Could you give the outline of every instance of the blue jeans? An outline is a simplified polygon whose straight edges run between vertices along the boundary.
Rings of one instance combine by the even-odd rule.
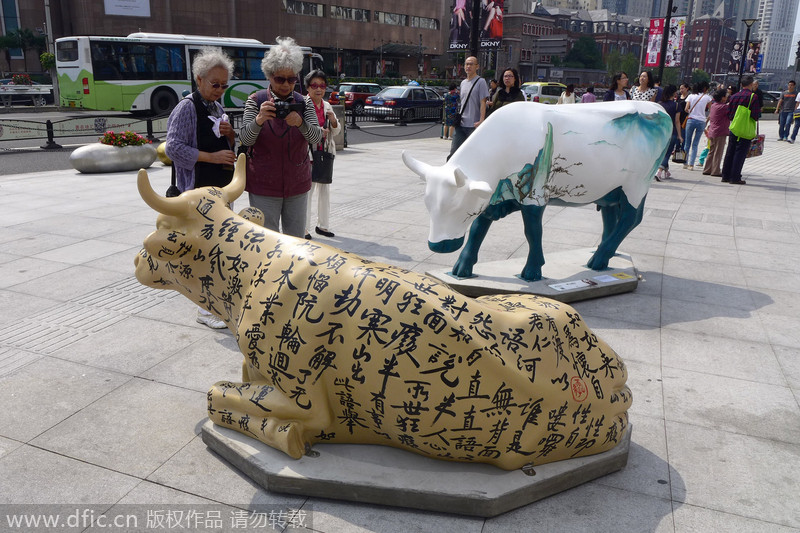
[[[667,169],[669,168],[669,162],[675,147],[678,146],[678,142],[677,131],[673,131],[671,138],[668,145],[667,150],[663,159],[660,165],[660,168]]]
[[[789,137],[791,127],[793,118],[793,111],[781,111],[779,115],[779,139],[788,139]]]
[[[794,120],[794,126],[791,138],[792,141],[795,141],[798,134],[798,130],[800,130],[800,118]]]
[[[687,122],[686,132],[684,139],[684,149],[687,154],[687,159],[686,164],[692,166],[694,165],[697,154],[698,145],[704,128],[705,122],[694,118],[689,118]]]

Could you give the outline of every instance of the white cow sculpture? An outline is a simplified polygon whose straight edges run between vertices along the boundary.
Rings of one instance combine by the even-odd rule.
[[[641,222],[646,195],[659,163],[664,156],[672,130],[672,121],[661,105],[649,102],[622,101],[585,105],[549,105],[518,102],[499,108],[476,130],[444,165],[436,167],[417,161],[404,151],[403,162],[426,182],[425,203],[432,217],[428,244],[432,251],[446,253],[458,250],[471,223],[469,238],[452,271],[455,277],[470,277],[482,242],[492,222],[521,209],[529,250],[527,261],[520,278],[530,281],[540,280],[544,259],[541,242],[543,211],[548,203],[562,205],[596,203],[602,215],[603,231],[601,243],[587,265],[594,270],[604,270],[625,236]]]

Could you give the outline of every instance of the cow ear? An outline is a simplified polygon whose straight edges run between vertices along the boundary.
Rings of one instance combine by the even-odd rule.
[[[410,155],[406,151],[402,151],[401,155],[404,163],[409,169],[420,177],[424,181],[426,181],[427,174],[429,173],[432,167],[422,162],[417,160]]]
[[[491,186],[487,182],[483,181],[471,181],[469,184],[469,189],[471,193],[477,196],[482,199],[487,199],[491,197],[493,193]]]
[[[457,188],[463,187],[467,183],[468,179],[467,175],[457,166],[454,170],[455,184]]]

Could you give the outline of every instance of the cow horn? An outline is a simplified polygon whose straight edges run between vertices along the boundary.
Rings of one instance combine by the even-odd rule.
[[[154,191],[149,181],[148,172],[144,169],[140,169],[137,178],[137,187],[142,198],[146,204],[156,211],[162,214],[174,216],[180,216],[185,210],[185,202],[177,198],[169,198],[161,196]]]
[[[426,180],[427,173],[431,170],[431,166],[415,159],[404,150],[401,154],[404,163],[409,169],[420,177],[423,181],[427,181]]]
[[[454,170],[455,183],[456,187],[460,188],[464,186],[468,180],[467,176],[460,168],[456,167]]]
[[[231,203],[240,197],[245,188],[246,182],[246,169],[247,163],[245,154],[240,154],[237,160],[233,176],[231,182],[222,189],[223,197],[227,203]]]

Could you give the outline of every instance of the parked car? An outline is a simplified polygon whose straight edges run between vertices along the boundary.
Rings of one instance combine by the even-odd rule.
[[[0,79],[0,89],[2,97],[2,104],[15,105],[45,105],[54,103],[54,98],[52,90],[52,86],[43,86],[43,84],[36,82],[32,82],[32,87],[41,86],[50,88],[49,94],[39,94],[33,95],[21,94],[17,94],[10,88],[14,85],[10,77],[5,79]]]
[[[418,118],[441,118],[443,99],[437,92],[430,88],[426,87],[407,85],[409,86],[393,86],[385,88],[376,95],[367,98],[364,110],[366,114],[374,116],[381,120],[388,118],[402,118],[408,121]]]
[[[342,83],[331,95],[328,101],[333,105],[344,103],[346,111],[351,109],[357,114],[362,114],[366,100],[369,96],[373,96],[381,91],[381,86],[374,83]]]
[[[525,82],[521,88],[529,102],[536,102],[548,104],[556,104],[562,92],[566,89],[566,85],[556,82]]]
[[[774,113],[777,105],[778,100],[780,100],[782,93],[773,91],[763,91],[763,99],[762,114]]]

